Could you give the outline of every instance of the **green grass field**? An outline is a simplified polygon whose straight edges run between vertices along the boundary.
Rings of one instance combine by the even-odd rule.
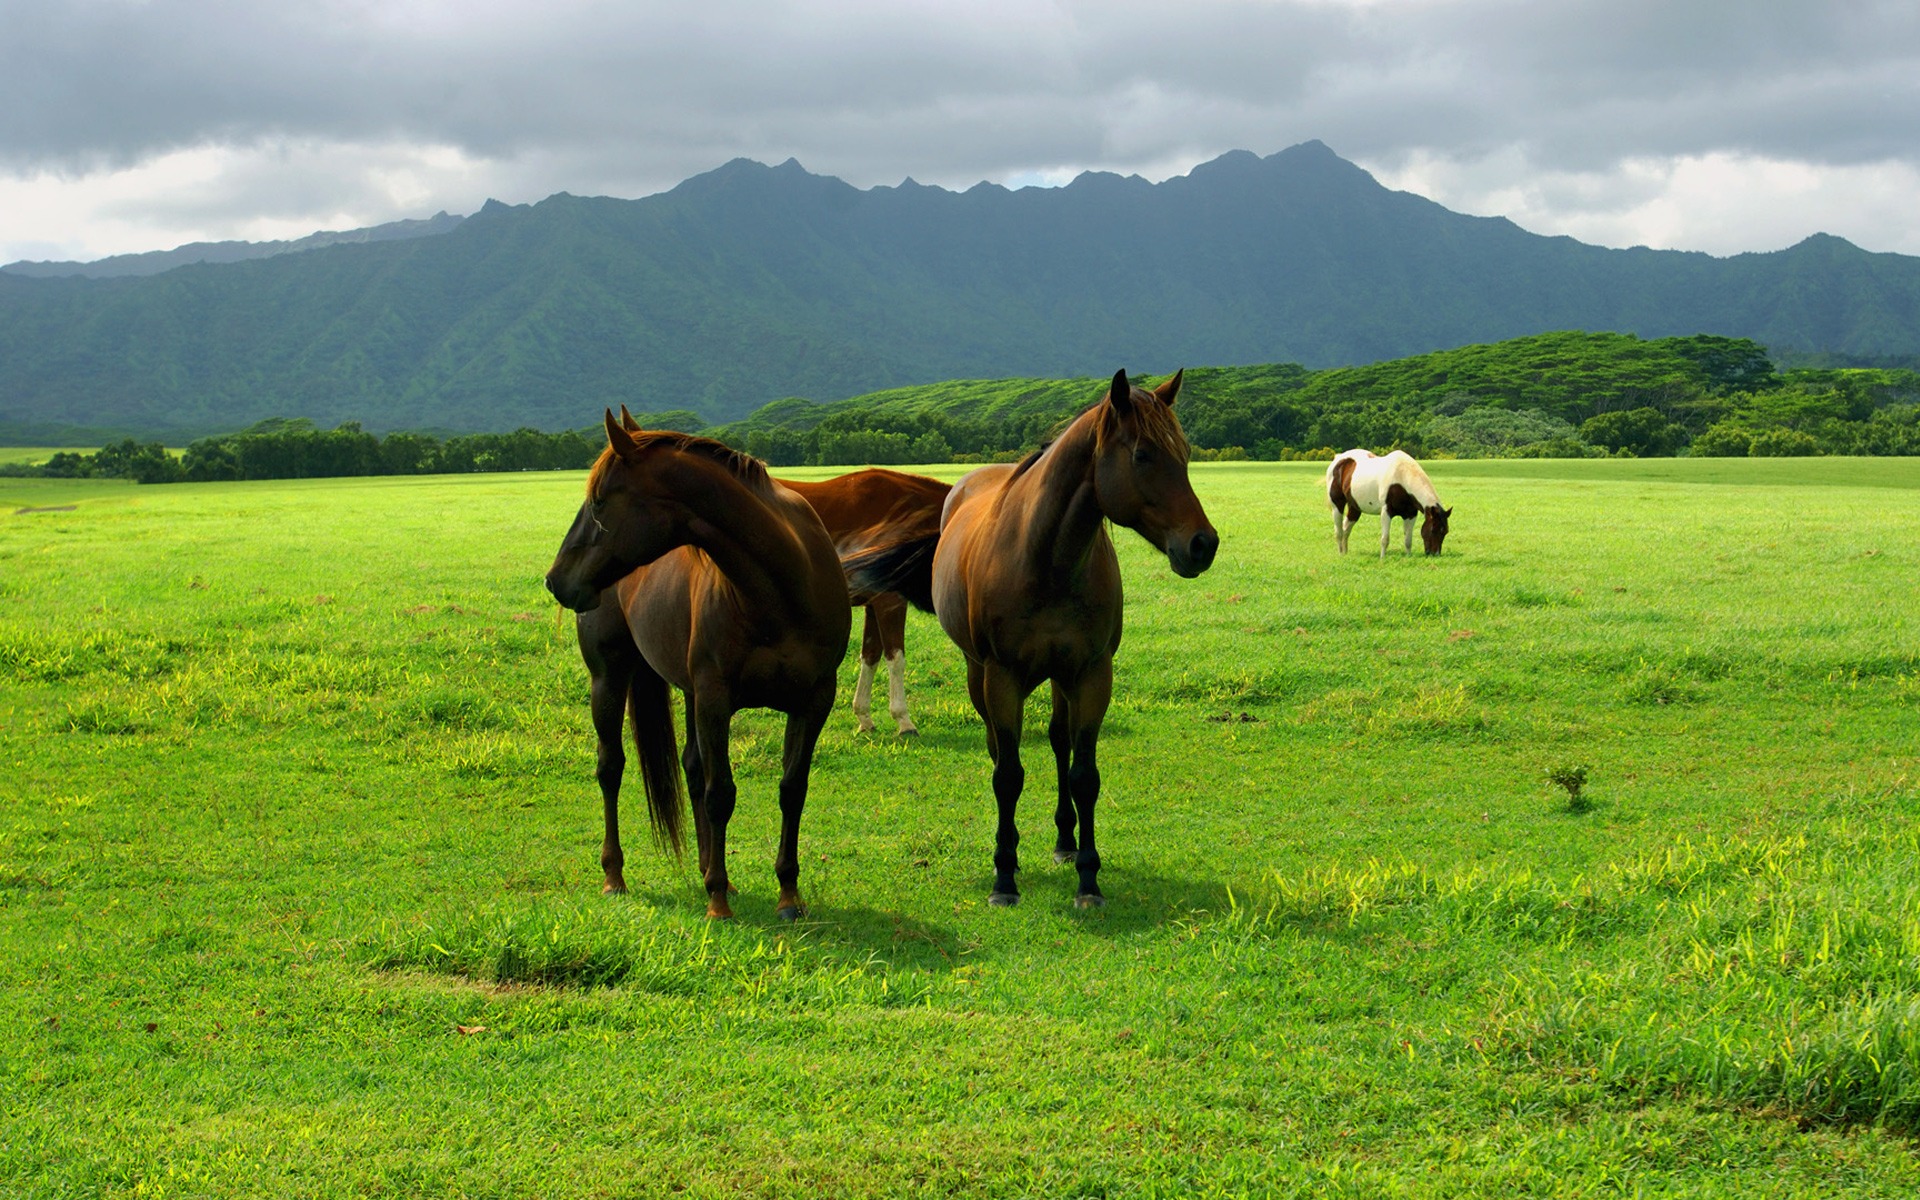
[[[599,812],[582,666],[539,581],[580,498],[578,474],[166,486],[0,478],[0,1182],[7,1196],[1379,1196],[1897,1196],[1920,1188],[1920,665],[1918,463],[1822,460],[1434,463],[1433,477],[1456,516],[1445,556],[1376,559],[1371,521],[1337,557],[1314,464],[1200,464],[1194,477],[1225,542],[1211,573],[1181,582],[1131,533],[1118,534],[1131,602],[1102,756],[1103,911],[1074,911],[1072,868],[1053,866],[1044,707],[1029,704],[1022,905],[988,908],[993,817],[986,758],[957,653],[923,615],[908,629],[909,692],[921,739],[857,736],[843,707],[821,742],[801,843],[807,922],[773,920],[779,718],[750,712],[736,719],[738,921],[708,924],[694,870],[650,850],[630,776],[627,898],[599,895]],[[1585,766],[1582,812],[1547,772]]]

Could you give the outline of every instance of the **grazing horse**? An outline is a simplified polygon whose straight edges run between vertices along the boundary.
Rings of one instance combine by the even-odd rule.
[[[744,707],[764,707],[787,713],[779,799],[781,830],[775,862],[779,916],[791,920],[805,911],[798,890],[797,838],[815,745],[835,697],[837,669],[845,654],[851,621],[845,580],[831,539],[808,503],[770,478],[759,461],[706,438],[677,433],[628,431],[607,412],[608,443],[589,474],[587,496],[547,575],[546,585],[560,603],[576,612],[580,648],[588,669],[606,828],[601,857],[607,893],[625,892],[617,801],[625,762],[621,741],[623,707],[630,713],[655,835],[677,855],[681,842],[680,768],[692,795],[699,863],[711,918],[730,918],[726,832],[737,794],[728,751],[732,713]],[[677,769],[669,684],[685,697],[687,744]]]
[[[938,534],[941,511],[952,485],[927,477],[872,467],[822,482],[778,481],[804,498],[816,511],[843,557],[854,555],[887,541]],[[860,670],[852,701],[859,732],[873,732],[871,693],[878,663],[884,658],[889,669],[888,706],[899,735],[917,735],[917,728],[908,716],[904,667],[904,636],[908,601],[897,592],[853,597],[854,603],[865,608]]]
[[[1172,409],[1183,377],[1178,373],[1152,392],[1131,386],[1124,370],[1115,374],[1108,395],[1073,421],[1056,439],[1018,464],[984,466],[962,477],[949,496],[929,567],[925,539],[903,541],[847,562],[855,586],[892,585],[911,597],[927,595],[945,631],[966,655],[970,697],[985,723],[998,816],[991,905],[1018,902],[1015,808],[1025,780],[1019,753],[1025,699],[1043,682],[1051,680],[1053,708],[1048,733],[1058,773],[1055,861],[1075,863],[1079,879],[1077,907],[1101,905],[1094,815],[1100,782],[1095,747],[1111,693],[1113,656],[1122,638],[1122,585],[1107,521],[1135,530],[1166,556],[1176,574],[1190,579],[1209,568],[1220,542],[1188,480],[1189,447]]]
[[[1442,508],[1432,482],[1414,459],[1399,449],[1379,457],[1364,449],[1352,449],[1335,457],[1325,475],[1327,494],[1333,511],[1338,549],[1346,554],[1350,532],[1363,512],[1382,515],[1380,553],[1383,560],[1389,547],[1392,518],[1402,518],[1406,552],[1411,553],[1414,517],[1424,515],[1420,530],[1425,554],[1437,555],[1448,532],[1451,508]]]

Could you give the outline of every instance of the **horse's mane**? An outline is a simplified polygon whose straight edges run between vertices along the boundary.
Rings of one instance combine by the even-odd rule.
[[[1190,445],[1172,409],[1150,391],[1135,386],[1131,400],[1136,430],[1141,440],[1165,450],[1183,463],[1190,460]],[[1091,414],[1100,411],[1095,428],[1096,447],[1103,445],[1108,438],[1118,434],[1121,419],[1104,397],[1064,422],[1036,449],[1019,461],[1012,475],[1016,477],[1026,472],[1069,429]]]
[[[1140,440],[1164,450],[1182,463],[1189,462],[1191,452],[1189,443],[1171,407],[1145,388],[1134,387],[1131,406],[1135,429]],[[1121,419],[1112,406],[1104,401],[1093,407],[1105,409],[1097,419],[1096,446],[1119,433]]]
[[[713,439],[691,434],[668,431],[636,431],[629,434],[639,451],[663,450],[694,454],[711,460],[725,468],[744,484],[758,492],[765,493],[770,490],[771,482],[765,466],[760,460]],[[590,498],[596,494],[617,455],[610,445],[603,449],[590,470],[587,482],[587,493]]]
[[[1017,462],[1012,473],[1011,477],[1017,477],[1023,474],[1033,466],[1052,444],[1055,439],[1050,437],[1040,445]]]

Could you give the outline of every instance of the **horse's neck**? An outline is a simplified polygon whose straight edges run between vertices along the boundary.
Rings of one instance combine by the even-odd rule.
[[[810,569],[803,546],[789,521],[774,508],[769,498],[736,477],[723,465],[684,454],[676,458],[670,476],[677,498],[690,509],[689,543],[704,552],[747,603],[749,611],[788,611],[811,595],[811,589],[798,584]]]
[[[1083,563],[1102,530],[1104,515],[1100,509],[1094,475],[1095,413],[1091,412],[1074,422],[1026,472],[1011,481],[1002,500],[1003,505],[1015,505],[1016,518],[1023,522],[1023,557],[1037,572],[1069,575]]]
[[[1390,483],[1398,483],[1423,510],[1438,506],[1437,493],[1423,470],[1410,458],[1398,460]]]

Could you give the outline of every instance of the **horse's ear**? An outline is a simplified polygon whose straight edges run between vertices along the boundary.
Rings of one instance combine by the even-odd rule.
[[[1117,371],[1111,383],[1108,399],[1115,412],[1123,417],[1130,415],[1132,411],[1131,386],[1124,368]]]
[[[637,452],[637,445],[609,408],[605,413],[605,425],[610,446],[621,458],[628,458]]]
[[[620,422],[623,428],[630,432],[636,432],[640,430],[641,426],[628,410],[627,406],[623,403],[620,407]]]
[[[1444,513],[1449,519],[1453,511],[1451,507],[1444,509]]]
[[[1154,390],[1155,396],[1160,399],[1162,403],[1171,408],[1174,404],[1182,383],[1184,368],[1177,370],[1175,374]]]

